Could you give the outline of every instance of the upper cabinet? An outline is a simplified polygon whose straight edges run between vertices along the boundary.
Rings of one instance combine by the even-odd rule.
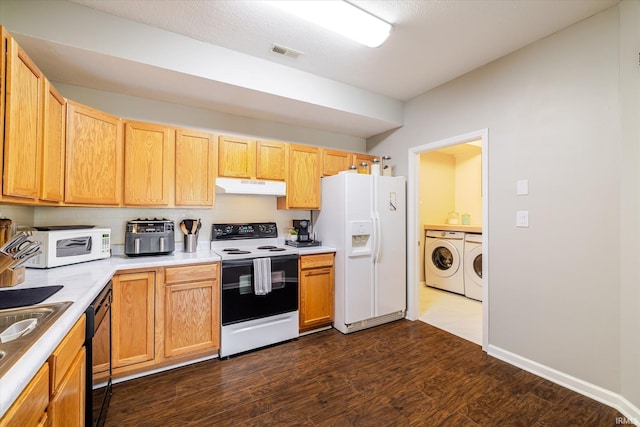
[[[288,144],[282,142],[266,141],[256,141],[256,178],[258,179],[282,181],[286,180],[286,166],[288,163]]]
[[[123,142],[123,126],[120,118],[72,101],[68,101],[67,108],[67,141],[66,151],[67,157],[65,184],[65,203],[91,204],[116,205],[121,204],[122,194]]]
[[[66,101],[54,87],[45,78],[44,101],[43,148],[42,149],[42,168],[40,190],[40,199],[53,202],[62,202],[64,197],[65,148],[66,130]]]
[[[175,132],[171,127],[143,122],[125,121],[124,161],[124,204],[142,206],[147,205],[166,206],[170,204],[170,198],[173,192],[174,146]]]
[[[281,142],[267,141],[258,141],[246,138],[227,136],[219,136],[218,176],[222,177],[285,181],[286,177],[287,151],[287,144]]]
[[[213,206],[215,193],[216,162],[216,144],[215,135],[207,133],[183,129],[178,129],[176,133],[175,152],[175,205],[182,206]]]
[[[6,43],[6,74],[4,153],[4,166],[3,195],[10,196],[37,199],[39,195],[42,141],[44,75],[12,38],[8,36],[2,40]]]
[[[256,164],[256,140],[229,136],[220,136],[218,150],[218,176],[234,178],[255,178]]]
[[[322,162],[322,176],[329,176],[337,174],[341,171],[347,171],[352,164],[356,164],[352,161],[354,157],[353,153],[341,151],[321,148]]]
[[[277,204],[278,209],[320,209],[320,149],[317,147],[289,144],[289,155],[286,197],[278,197]]]

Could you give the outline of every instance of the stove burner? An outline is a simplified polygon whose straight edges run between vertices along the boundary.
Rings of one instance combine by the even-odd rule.
[[[257,249],[262,250],[272,250],[277,248],[276,246],[272,246],[268,245],[266,246],[261,246],[257,247]]]
[[[226,252],[231,252],[240,251],[240,249],[236,248],[224,248],[223,251]]]
[[[268,250],[271,252],[282,251],[284,251],[287,249],[279,247],[275,247]]]
[[[225,250],[227,253],[228,254],[235,255],[248,254],[252,253],[250,251],[242,250],[226,250],[225,248]]]

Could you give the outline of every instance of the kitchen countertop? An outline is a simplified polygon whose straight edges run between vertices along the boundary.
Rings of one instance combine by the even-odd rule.
[[[424,230],[453,231],[465,232],[472,233],[482,233],[482,225],[465,225],[459,224],[455,225],[445,224],[424,224]]]
[[[27,268],[25,281],[13,287],[0,288],[0,292],[6,290],[59,285],[63,285],[62,289],[41,304],[45,304],[69,301],[74,302],[49,328],[19,360],[0,379],[0,418],[4,415],[11,405],[66,335],[74,324],[117,271],[196,263],[218,262],[222,259],[216,254],[200,245],[197,252],[187,253],[176,251],[173,255],[130,257],[123,255],[115,255],[107,259],[42,270]],[[320,246],[307,248],[298,248],[300,255],[320,253],[335,252],[334,248]]]

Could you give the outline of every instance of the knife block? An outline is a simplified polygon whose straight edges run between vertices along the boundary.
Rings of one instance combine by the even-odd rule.
[[[0,287],[11,287],[23,282],[25,279],[25,266],[14,269],[8,268],[0,273]]]

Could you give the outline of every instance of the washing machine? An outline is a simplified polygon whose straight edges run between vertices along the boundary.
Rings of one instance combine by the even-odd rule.
[[[428,286],[464,295],[465,291],[464,282],[463,260],[464,242],[465,232],[427,230],[425,234],[425,281]]]
[[[472,234],[468,233],[465,235],[464,256],[463,260],[464,268],[465,296],[477,300],[482,301],[483,294],[482,277],[482,234]]]

